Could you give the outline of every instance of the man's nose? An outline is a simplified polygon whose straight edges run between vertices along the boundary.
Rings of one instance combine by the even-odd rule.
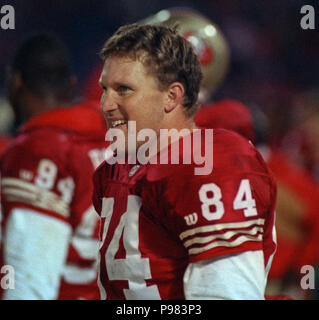
[[[116,110],[118,107],[118,106],[110,91],[106,92],[104,92],[101,98],[101,110],[104,114],[105,113]]]

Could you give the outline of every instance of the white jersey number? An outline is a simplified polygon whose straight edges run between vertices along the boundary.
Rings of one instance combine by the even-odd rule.
[[[160,295],[156,285],[147,286],[145,280],[151,278],[150,264],[148,258],[142,258],[139,249],[139,212],[141,205],[141,200],[138,196],[128,195],[127,211],[122,215],[119,223],[115,230],[113,237],[108,246],[105,257],[106,267],[109,280],[128,280],[129,285],[129,289],[124,289],[124,294],[127,299],[153,299],[151,300],[160,299]],[[104,198],[103,201],[102,217],[110,216],[113,210],[114,198]],[[123,242],[126,253],[126,258],[120,259],[114,258],[119,249],[120,241],[123,232]],[[106,237],[107,232],[110,219],[106,219],[103,233],[102,242],[103,244]]]
[[[201,186],[199,190],[199,198],[202,203],[201,207],[202,211],[202,215],[209,221],[221,219],[225,212],[224,207],[222,200],[222,193],[220,187],[214,183],[209,183]],[[243,210],[245,217],[257,216],[256,202],[252,196],[251,187],[248,179],[242,179],[239,186],[237,193],[233,202],[233,210]]]
[[[40,187],[48,190],[52,189],[56,181],[58,170],[56,164],[49,159],[41,159],[39,163],[37,171],[37,175],[34,180],[36,185]],[[67,203],[67,205],[71,203],[74,192],[75,185],[74,181],[71,177],[67,177],[58,181],[57,185],[57,189],[61,194],[61,199]]]

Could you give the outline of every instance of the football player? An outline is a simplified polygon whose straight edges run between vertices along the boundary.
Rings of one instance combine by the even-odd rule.
[[[4,263],[13,266],[15,271],[15,289],[3,291],[3,299],[99,299],[99,291],[96,283],[97,275],[96,261],[98,249],[98,238],[99,218],[92,205],[91,196],[93,186],[91,182],[93,172],[104,157],[105,143],[105,124],[97,106],[89,102],[73,103],[75,79],[71,70],[67,51],[62,43],[52,35],[42,34],[29,38],[18,48],[9,67],[8,84],[9,99],[22,124],[13,142],[1,158],[1,198],[4,218],[3,225],[3,241]]]
[[[274,174],[277,184],[276,228],[277,232],[277,248],[268,277],[268,292],[274,294],[289,294],[296,299],[308,299],[307,293],[300,288],[300,270],[303,265],[317,265],[319,256],[317,248],[318,226],[318,204],[316,200],[319,190],[316,180],[284,148],[274,148],[267,145],[258,143],[257,147],[261,152],[267,164]],[[248,108],[239,102],[224,100],[223,103],[214,103],[209,107],[203,108],[197,112],[194,118],[196,123],[203,128],[223,128],[235,131],[254,143],[256,138],[252,116]],[[315,114],[311,114],[313,119]]]
[[[186,40],[190,42],[200,62],[203,74],[198,101],[205,104],[211,101],[212,95],[224,81],[228,71],[230,62],[230,49],[224,34],[218,26],[208,18],[196,10],[185,7],[176,7],[162,10],[142,20],[138,21],[139,24],[159,24],[171,27],[178,25],[178,31]],[[83,91],[84,96],[92,100],[99,100],[102,93],[100,88],[97,85],[98,81],[103,65],[98,64],[86,80],[85,88]]]
[[[150,161],[133,163],[129,161],[122,164],[106,161],[95,171],[93,202],[101,217],[99,281],[101,299],[263,299],[267,276],[275,249],[274,218],[276,187],[272,176],[256,148],[244,138],[233,132],[221,129],[213,130],[213,141],[206,143],[204,132],[196,127],[193,117],[198,107],[197,102],[202,74],[200,63],[190,43],[173,28],[155,25],[134,24],[121,27],[106,43],[100,53],[105,64],[99,81],[104,92],[101,101],[101,108],[108,126],[121,132],[125,146],[125,159],[130,160],[144,148],[139,139],[132,142],[136,149],[127,142],[130,132],[129,123],[134,120],[137,133],[147,128],[155,132],[156,138],[150,143],[157,146],[157,152]],[[205,145],[205,151],[213,155],[213,170],[207,174],[194,175],[195,162],[193,158],[189,164],[161,164],[162,154],[172,155],[178,149],[177,157],[180,161],[183,153],[180,148],[186,136],[194,143],[185,153],[195,150],[193,155],[203,151],[201,145]],[[175,129],[180,132],[184,129],[191,133],[160,147],[155,143],[161,139],[161,129]],[[201,143],[195,143],[195,135],[199,132],[202,138]]]
[[[200,13],[188,8],[171,8],[159,12],[147,18],[143,22],[148,23],[163,24],[169,26],[178,24],[180,34],[190,41],[201,63],[204,79],[201,86],[199,101],[203,104],[194,117],[196,125],[203,128],[223,128],[237,132],[255,144],[257,140],[252,115],[248,107],[242,103],[233,99],[225,99],[217,101],[212,101],[212,95],[218,88],[224,80],[230,63],[230,53],[226,38],[218,26]],[[316,233],[316,220],[313,216],[317,206],[314,200],[310,200],[307,191],[312,187],[313,192],[317,192],[313,182],[306,175],[301,173],[301,168],[297,168],[282,152],[271,150],[266,146],[258,144],[258,148],[262,153],[279,182],[279,187],[276,213],[277,211],[278,242],[277,251],[269,274],[270,282],[269,291],[273,294],[282,294],[289,293],[284,286],[292,270],[295,279],[288,281],[297,283],[300,266],[307,264],[315,264],[316,258],[314,247],[316,243],[313,239]],[[294,252],[300,251],[300,246],[304,248],[303,252],[308,252],[307,259],[301,258],[300,253],[297,257]],[[272,296],[271,298],[280,299],[284,296]],[[308,234],[307,238],[311,238],[312,242],[306,240],[305,234]],[[309,259],[310,251],[313,259]]]

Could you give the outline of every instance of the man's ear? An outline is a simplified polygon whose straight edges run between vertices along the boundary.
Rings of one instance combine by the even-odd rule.
[[[167,92],[167,102],[165,106],[165,112],[168,113],[175,109],[178,105],[182,104],[185,92],[184,87],[180,82],[175,82],[169,85]]]

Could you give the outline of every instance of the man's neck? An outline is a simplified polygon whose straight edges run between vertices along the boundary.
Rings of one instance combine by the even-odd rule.
[[[160,131],[157,135],[156,146],[153,148],[151,148],[150,155],[152,157],[157,155],[163,150],[168,148],[172,144],[176,142],[186,136],[191,135],[194,130],[198,129],[192,117],[184,119],[181,121],[175,121],[173,126],[173,123],[168,123],[165,127],[165,129],[160,129]]]

